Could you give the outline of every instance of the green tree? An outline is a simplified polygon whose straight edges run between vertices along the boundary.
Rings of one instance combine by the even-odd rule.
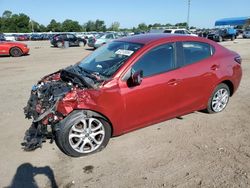
[[[97,19],[95,22],[95,31],[100,32],[101,31],[105,32],[106,30],[106,26],[104,21]]]
[[[47,26],[47,31],[58,32],[60,32],[62,30],[61,27],[61,23],[60,22],[56,22],[56,20],[52,19],[51,21]]]
[[[15,19],[14,20],[14,15],[13,14],[14,23],[16,24],[16,28],[15,32],[22,32],[22,33],[26,32],[30,32],[29,26],[30,20],[29,16],[26,15],[22,13],[20,14],[16,16],[15,15]]]
[[[137,29],[140,31],[148,31],[148,27],[145,23],[141,23],[139,24]]]
[[[12,14],[11,11],[4,11],[3,16],[2,14],[0,29],[1,27],[1,32],[28,32],[30,31],[29,24],[30,18],[26,15],[22,13],[18,14]]]
[[[86,32],[95,31],[95,22],[94,22],[90,20],[86,23],[85,23],[83,27],[86,28],[84,30],[88,31]]]
[[[41,23],[41,26],[38,22],[31,20],[29,26],[30,31],[35,32],[46,32],[47,30],[47,28],[43,25]]]
[[[112,31],[119,31],[120,25],[120,23],[118,22],[113,22],[110,27],[109,30]]]
[[[12,12],[8,10],[5,10],[2,15],[2,18],[11,18],[12,14]]]
[[[186,22],[181,22],[183,23],[176,23],[175,26],[177,27],[181,27],[186,28],[188,26]]]
[[[79,32],[83,29],[82,28],[78,22],[77,21],[73,21],[73,20],[68,19],[66,20],[62,23],[62,31],[69,32]]]

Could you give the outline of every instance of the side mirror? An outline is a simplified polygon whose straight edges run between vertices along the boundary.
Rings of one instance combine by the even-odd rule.
[[[128,86],[131,87],[137,86],[141,84],[142,82],[143,76],[143,72],[144,71],[140,70],[138,71],[134,73],[133,72],[131,76],[128,80]]]

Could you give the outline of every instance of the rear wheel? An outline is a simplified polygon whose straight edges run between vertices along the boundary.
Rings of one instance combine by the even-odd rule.
[[[85,45],[83,41],[80,41],[79,44],[80,47],[84,47]]]
[[[219,42],[220,42],[224,41],[223,40],[222,36],[219,36],[219,40],[218,38]]]
[[[59,41],[59,42],[56,43],[56,44],[58,48],[62,48],[63,47],[63,43]]]
[[[230,95],[230,91],[228,86],[226,84],[222,83],[216,87],[209,100],[208,103],[206,111],[209,113],[217,113],[223,111],[226,107],[228,103]]]
[[[235,36],[233,36],[235,35],[231,36],[231,41],[234,41],[235,40]]]
[[[21,49],[17,47],[14,47],[10,49],[10,55],[13,57],[20,57],[23,53]]]
[[[111,136],[111,128],[108,122],[101,118],[93,117],[86,117],[81,115],[76,118],[71,119],[69,118],[56,134],[56,143],[59,148],[66,154],[73,157],[78,157],[83,156],[97,152],[102,150],[107,145],[109,140]]]

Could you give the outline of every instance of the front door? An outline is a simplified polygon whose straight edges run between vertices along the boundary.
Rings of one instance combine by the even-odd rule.
[[[143,80],[141,85],[133,87],[129,87],[126,82],[122,82],[120,86],[121,90],[121,95],[123,96],[126,112],[124,116],[125,127],[124,128],[126,131],[134,129],[145,126],[164,119],[172,117],[177,113],[178,109],[178,105],[179,98],[181,94],[179,91],[179,84],[182,82],[179,78],[179,70],[175,70],[175,43],[168,43],[153,48],[147,52],[137,61],[131,67],[132,71],[130,72],[135,72],[141,70],[143,71]]]

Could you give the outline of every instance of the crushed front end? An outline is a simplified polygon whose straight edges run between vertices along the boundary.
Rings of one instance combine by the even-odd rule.
[[[42,142],[49,138],[49,139],[53,140],[53,129],[56,123],[57,123],[64,118],[63,115],[56,111],[57,105],[60,99],[62,99],[66,93],[70,92],[73,88],[72,84],[65,82],[60,79],[60,72],[57,72],[42,79],[38,84],[33,86],[31,92],[27,105],[24,109],[24,113],[26,118],[33,119],[31,127],[27,130],[25,134],[24,141],[22,144],[24,146],[24,150],[33,150],[37,148],[37,147],[41,147]]]
[[[95,82],[87,76],[80,72],[75,69],[72,65],[71,67],[64,69],[49,75],[41,79],[37,84],[33,86],[31,92],[30,97],[24,110],[25,118],[33,120],[30,128],[26,132],[24,137],[24,141],[21,145],[25,151],[29,151],[33,150],[42,146],[42,143],[49,139],[52,143],[54,139],[56,128],[60,121],[64,119],[73,109],[75,105],[79,100],[78,92],[83,92],[87,88],[95,88]]]

